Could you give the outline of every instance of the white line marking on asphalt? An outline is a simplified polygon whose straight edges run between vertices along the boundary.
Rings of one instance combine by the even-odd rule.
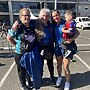
[[[12,65],[11,65],[9,69],[4,76],[0,82],[0,88],[1,88],[6,79],[13,68],[15,64],[15,60]]]
[[[0,47],[0,49],[8,50],[9,49],[14,49],[16,48],[11,46],[9,47]]]
[[[90,46],[90,44],[77,44],[77,46]]]
[[[84,50],[80,51],[79,50],[77,51],[82,52],[89,53],[90,51],[82,51]]]
[[[75,53],[75,56],[87,67],[90,71],[90,66],[85,62],[77,55]]]
[[[2,40],[0,40],[0,42],[6,41],[6,39]]]
[[[82,37],[86,39],[89,39],[90,41],[90,38],[83,36],[80,35],[80,37]]]
[[[76,57],[87,67],[90,71],[90,66],[85,62],[77,55],[75,53],[75,57]],[[53,59],[53,62],[54,64],[57,63],[56,59]],[[47,61],[47,60],[45,60],[44,62],[46,65]]]
[[[8,50],[9,49],[15,49],[15,47],[11,46],[9,47],[0,47],[0,49]],[[77,46],[90,46],[90,44],[77,44]]]
[[[12,70],[15,64],[15,60],[9,69],[0,82],[0,89],[2,86],[9,74]],[[77,55],[74,55],[87,67],[90,71],[90,66],[85,62]],[[57,63],[56,59],[54,59],[54,63]],[[45,61],[45,65],[47,63],[46,59]]]

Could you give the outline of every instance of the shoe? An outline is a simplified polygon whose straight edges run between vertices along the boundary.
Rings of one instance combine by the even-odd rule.
[[[31,89],[27,86],[21,86],[21,90],[33,90]]]
[[[29,80],[31,81],[28,81],[28,85],[27,86],[31,89],[33,89],[33,81]]]
[[[76,62],[77,61],[73,59],[73,56],[72,56],[70,61],[72,62]]]
[[[69,90],[70,88],[70,83],[69,82],[65,82],[64,90]]]
[[[32,89],[33,90],[40,90],[40,88],[38,89],[34,89],[36,88]]]
[[[63,77],[58,77],[56,82],[56,86],[59,86],[61,84],[62,78]]]
[[[53,85],[54,84],[55,86],[56,81],[54,76],[51,76],[50,79]]]
[[[72,51],[68,50],[65,52],[65,57],[64,55],[65,58],[69,56],[71,52]]]
[[[71,60],[73,59],[69,60],[72,62],[76,62],[76,60]]]

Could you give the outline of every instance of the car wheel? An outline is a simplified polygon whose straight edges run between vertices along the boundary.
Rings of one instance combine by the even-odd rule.
[[[82,30],[84,30],[83,24],[81,27]]]

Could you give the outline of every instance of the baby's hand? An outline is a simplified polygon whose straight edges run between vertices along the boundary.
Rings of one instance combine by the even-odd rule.
[[[67,29],[70,30],[72,30],[72,28]]]
[[[66,43],[69,44],[73,41],[70,40],[67,40]]]

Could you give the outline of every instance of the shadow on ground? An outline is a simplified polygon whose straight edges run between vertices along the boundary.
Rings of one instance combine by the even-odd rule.
[[[10,58],[14,57],[14,53],[0,53],[0,58]]]
[[[59,86],[57,88],[56,83],[57,77],[53,77],[55,78],[52,80],[49,78],[43,78],[42,83],[42,87],[48,86],[56,88],[58,90],[63,90],[63,83]]]
[[[86,71],[88,72],[81,73],[71,74],[71,82],[70,80],[71,84],[70,90],[76,89],[90,85],[90,71]],[[57,78],[56,76],[53,82],[50,78],[43,78],[42,83],[42,87],[49,86],[57,88],[57,90],[63,90],[64,85],[65,81],[65,77],[63,75],[62,79],[63,78],[60,86],[58,88],[55,84]]]
[[[90,85],[90,71],[86,71],[88,72],[80,73],[72,74],[71,77],[71,83],[72,81],[71,87],[72,89],[76,89],[82,87],[84,87]]]
[[[7,64],[0,63],[0,66],[5,66]]]

